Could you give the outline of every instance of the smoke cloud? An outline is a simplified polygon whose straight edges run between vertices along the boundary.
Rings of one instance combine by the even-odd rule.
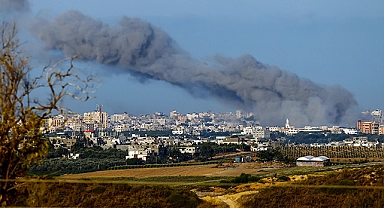
[[[28,1],[26,0],[0,0],[0,12],[25,12],[30,10],[30,6]]]
[[[83,60],[95,61],[107,65],[119,65],[135,76],[165,81],[183,88],[190,93],[196,96],[211,96],[224,102],[254,111],[258,119],[264,124],[279,124],[287,118],[296,125],[325,125],[349,122],[349,113],[357,104],[350,92],[339,86],[321,86],[307,79],[303,79],[292,73],[261,63],[250,55],[244,55],[238,58],[230,58],[219,55],[212,56],[208,63],[195,60],[177,46],[167,33],[159,28],[139,19],[123,17],[117,26],[112,26],[75,11],[69,11],[49,20],[42,18],[36,21],[32,28],[33,34],[44,42],[46,49],[55,49],[60,50],[67,56],[79,54]]]

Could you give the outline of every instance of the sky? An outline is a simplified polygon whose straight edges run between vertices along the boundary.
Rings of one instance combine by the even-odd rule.
[[[320,85],[339,85],[351,92],[358,103],[360,110],[384,109],[384,1],[378,1],[228,1],[224,0],[202,1],[158,1],[94,0],[70,1],[30,0],[32,16],[44,16],[50,18],[69,10],[77,10],[96,19],[112,25],[119,21],[122,16],[139,18],[161,28],[185,51],[195,58],[203,61],[217,53],[227,57],[235,58],[248,53],[261,62],[296,74],[302,78],[307,78]],[[163,81],[151,80],[141,81],[129,74],[117,73],[110,73],[104,70],[105,66],[94,63],[80,63],[80,65],[95,71],[103,81],[101,86],[95,94],[96,98],[84,103],[69,104],[73,110],[80,112],[94,110],[97,104],[102,104],[104,110],[111,114],[126,112],[134,114],[145,114],[160,111],[167,114],[174,109],[182,113],[208,111],[219,112],[236,111],[238,107],[207,97],[196,97],[186,92],[186,90]],[[286,118],[282,118],[283,124]]]

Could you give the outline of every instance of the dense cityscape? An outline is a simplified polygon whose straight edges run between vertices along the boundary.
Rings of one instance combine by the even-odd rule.
[[[78,114],[70,116],[59,115],[49,118],[45,125],[45,133],[55,148],[65,148],[69,150],[78,140],[80,135],[87,141],[85,146],[100,146],[105,149],[114,148],[127,151],[127,158],[138,158],[145,161],[148,157],[161,154],[163,148],[178,146],[179,152],[194,155],[200,151],[196,145],[206,142],[210,142],[218,144],[247,144],[252,151],[266,150],[277,146],[286,145],[333,146],[356,146],[375,147],[380,144],[376,141],[369,141],[367,135],[384,135],[383,112],[379,109],[371,112],[367,111],[362,113],[366,116],[370,116],[370,120],[356,120],[356,126],[347,127],[337,126],[312,126],[296,127],[289,122],[289,117],[285,121],[285,126],[263,126],[253,118],[253,114],[239,110],[235,112],[219,113],[206,112],[181,114],[175,110],[166,115],[160,111],[152,114],[134,116],[127,113],[109,115],[102,111],[102,105],[97,105],[95,110],[91,112],[86,112],[82,115]],[[313,134],[325,136],[330,135],[346,135],[342,141],[334,141],[330,139],[323,143],[315,142],[311,140],[298,142],[287,140],[287,136],[292,138],[299,133],[309,135]]]

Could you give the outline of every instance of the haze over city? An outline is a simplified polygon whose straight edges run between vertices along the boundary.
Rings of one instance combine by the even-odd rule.
[[[306,124],[343,124],[355,121],[359,112],[368,109],[384,108],[384,49],[384,13],[384,3],[379,1],[363,2],[334,1],[330,2],[318,1],[298,1],[286,3],[266,1],[248,2],[197,1],[189,2],[167,1],[146,1],[142,2],[116,1],[112,4],[105,1],[60,2],[40,1],[18,1],[20,7],[8,4],[15,12],[3,11],[5,17],[14,17],[19,22],[22,39],[27,41],[26,51],[35,65],[81,53],[83,59],[76,64],[99,74],[103,81],[101,86],[95,94],[96,98],[85,103],[68,104],[72,109],[79,112],[90,111],[89,107],[100,103],[109,112],[143,114],[159,111],[168,112],[174,109],[183,113],[211,110],[215,112],[233,111],[240,109],[254,111],[263,124],[281,124],[287,116],[295,123],[299,121]],[[127,33],[128,45],[108,41],[118,38]],[[83,39],[84,47],[75,41]],[[107,39],[101,45],[100,36]],[[123,49],[112,49],[114,44]],[[85,30],[73,32],[76,27]],[[148,47],[146,39],[152,41]],[[104,51],[110,46],[109,52]]]

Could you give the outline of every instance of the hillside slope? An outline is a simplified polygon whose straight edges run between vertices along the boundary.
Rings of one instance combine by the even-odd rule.
[[[370,166],[370,167],[346,169],[323,176],[319,177],[311,177],[307,180],[296,182],[297,186],[284,187],[280,186],[273,186],[269,188],[261,189],[259,193],[242,197],[239,201],[243,207],[301,207],[299,208],[308,207],[384,207],[384,166]]]

